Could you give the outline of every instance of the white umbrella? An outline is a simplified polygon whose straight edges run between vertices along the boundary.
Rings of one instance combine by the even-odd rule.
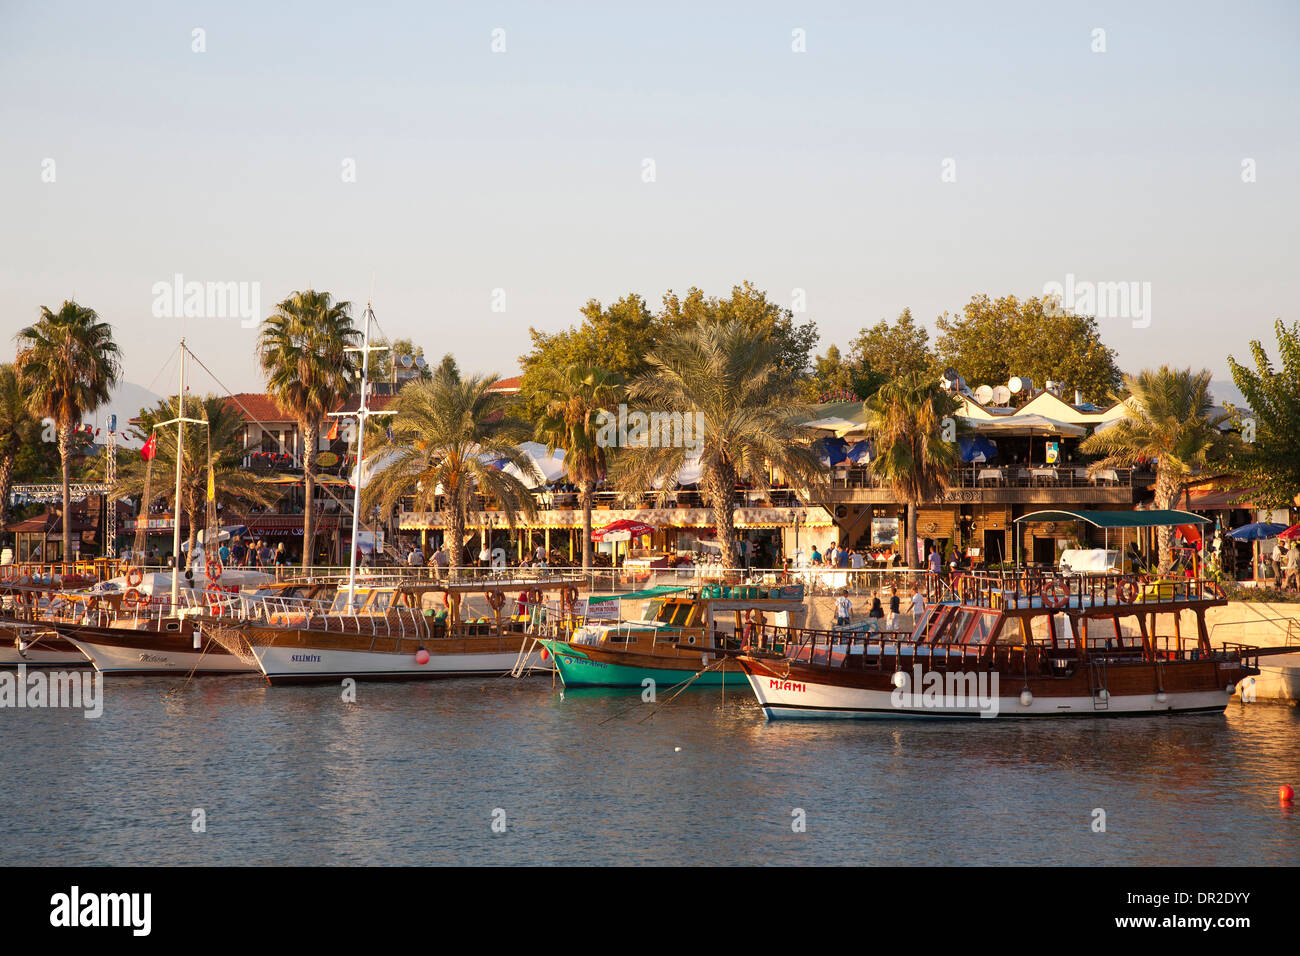
[[[502,471],[519,479],[529,488],[535,488],[542,484],[551,484],[561,479],[565,473],[564,459],[566,451],[557,448],[553,454],[548,453],[546,445],[538,442],[528,441],[518,446],[520,451],[531,461],[540,474],[540,478],[527,475],[514,465],[509,463]]]

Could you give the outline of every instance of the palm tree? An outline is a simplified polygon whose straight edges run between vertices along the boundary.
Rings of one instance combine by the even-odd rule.
[[[605,450],[599,439],[601,413],[617,405],[623,396],[622,377],[606,370],[577,364],[571,364],[561,368],[549,366],[536,369],[529,385],[545,403],[542,414],[536,425],[536,437],[547,444],[548,453],[553,454],[558,447],[564,449],[565,476],[577,487],[583,516],[583,570],[591,568],[592,505],[595,488],[606,472]]]
[[[357,344],[361,334],[352,324],[349,302],[335,302],[329,293],[310,290],[295,292],[276,306],[274,313],[263,322],[258,341],[259,358],[272,399],[297,418],[302,437],[305,496],[304,517],[303,566],[307,570],[312,563],[315,523],[313,504],[317,471],[317,451],[322,420],[347,393],[356,375],[356,354],[347,350]]]
[[[475,492],[500,505],[512,530],[518,513],[534,517],[537,508],[527,484],[497,466],[503,462],[529,478],[538,478],[534,464],[516,445],[528,436],[527,424],[509,415],[510,396],[491,390],[498,376],[474,376],[467,378],[445,374],[410,382],[401,389],[390,408],[395,412],[389,431],[368,455],[361,500],[366,510],[377,506],[388,515],[402,498],[413,495],[416,508],[442,512],[453,567],[462,562],[468,508]]]
[[[183,510],[189,522],[187,567],[193,561],[199,527],[204,521],[207,498],[209,452],[211,456],[216,502],[228,513],[240,514],[250,503],[265,506],[279,497],[279,492],[243,467],[243,460],[253,446],[245,447],[243,439],[244,420],[235,407],[224,397],[210,395],[200,399],[189,395],[185,400],[185,417],[208,421],[207,428],[191,426],[185,429],[181,473],[181,503],[176,507],[174,475],[176,464],[176,432],[173,427],[153,428],[158,423],[176,418],[176,398],[160,401],[154,408],[141,411],[136,429],[137,437],[145,441],[152,432],[157,435],[156,452],[152,464],[156,475],[162,475],[150,487],[150,498],[164,500],[178,520]],[[117,483],[111,494],[113,498],[144,495],[148,463],[138,457],[119,471]],[[141,501],[141,519],[146,518],[150,501]],[[220,529],[206,529],[207,536]]]
[[[628,428],[628,447],[621,447],[610,464],[617,484],[627,497],[658,486],[661,499],[689,457],[697,451],[704,495],[712,508],[725,567],[736,567],[734,509],[737,480],[744,480],[764,492],[770,487],[769,471],[779,471],[785,479],[814,493],[824,486],[825,470],[793,420],[803,411],[798,402],[799,385],[781,361],[777,345],[735,319],[718,322],[705,321],[668,333],[646,358],[649,368],[629,385],[629,393],[638,406],[627,413],[629,424],[637,411],[649,416],[647,434],[641,435]],[[606,418],[604,441],[608,447],[613,429]]]
[[[17,457],[26,448],[35,445],[40,439],[40,423],[31,413],[21,379],[14,364],[0,364],[0,526],[8,520],[9,496]]]
[[[1209,370],[1174,369],[1163,365],[1157,370],[1144,370],[1138,376],[1125,375],[1127,416],[1084,440],[1079,449],[1086,454],[1103,456],[1089,467],[1091,474],[1102,468],[1131,467],[1152,459],[1156,462],[1155,507],[1161,509],[1175,508],[1189,477],[1200,469],[1226,459],[1236,441],[1219,427],[1230,419],[1230,412],[1215,412],[1209,390],[1211,375]],[[1173,527],[1158,528],[1160,570],[1162,574],[1172,566]]]
[[[874,437],[876,456],[871,463],[871,469],[907,507],[905,528],[902,540],[909,567],[917,567],[918,558],[914,544],[917,508],[922,502],[936,499],[948,487],[950,474],[960,460],[955,421],[949,437],[944,435],[945,421],[956,409],[956,401],[926,374],[917,372],[903,376],[885,384],[866,403],[866,425]]]
[[[15,364],[28,398],[28,406],[35,416],[53,419],[57,433],[61,463],[62,533],[62,556],[66,562],[71,556],[70,491],[70,465],[74,432],[84,415],[95,410],[108,400],[120,374],[120,351],[113,339],[111,327],[100,320],[94,310],[68,299],[56,313],[42,305],[39,320],[17,334],[18,354]]]

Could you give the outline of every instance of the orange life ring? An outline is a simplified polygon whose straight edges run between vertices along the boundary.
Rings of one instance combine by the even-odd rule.
[[[1116,589],[1117,600],[1121,603],[1133,603],[1137,596],[1138,592],[1138,586],[1136,581],[1130,577],[1125,577],[1118,582]]]
[[[227,592],[213,583],[209,583],[205,589],[205,603],[209,610],[220,616],[223,612],[224,608],[220,601],[225,599]]]
[[[561,589],[560,595],[561,605],[570,613],[576,606],[578,598],[578,591],[576,587],[571,586],[567,586]]]
[[[528,603],[532,606],[542,606],[544,599],[543,592],[539,589],[534,589],[528,592]]]
[[[220,580],[223,572],[223,568],[219,560],[206,567],[206,575],[209,581],[214,582]]]
[[[1060,609],[1068,605],[1070,594],[1069,584],[1063,579],[1057,578],[1044,583],[1040,591],[1043,606]]]
[[[122,604],[128,607],[134,607],[140,604],[142,596],[140,591],[134,587],[130,587],[125,592],[122,599]]]
[[[505,593],[499,588],[494,588],[486,593],[487,603],[494,612],[498,611],[504,606],[505,600]]]
[[[143,579],[143,572],[137,567],[130,567],[126,573],[126,580],[129,587],[133,589],[141,583]]]

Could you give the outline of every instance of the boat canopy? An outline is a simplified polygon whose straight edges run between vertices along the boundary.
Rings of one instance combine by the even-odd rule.
[[[588,598],[588,604],[598,604],[616,600],[628,599],[654,598],[687,590],[686,586],[670,586],[664,585],[638,591],[611,594],[607,595],[593,595]]]
[[[1083,521],[1099,528],[1138,528],[1172,526],[1210,522],[1208,518],[1181,510],[1156,509],[1142,511],[1052,510],[1036,511],[1015,519],[1015,523],[1057,521]]]

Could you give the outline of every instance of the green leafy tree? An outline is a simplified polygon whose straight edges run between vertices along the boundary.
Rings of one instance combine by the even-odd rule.
[[[188,395],[184,403],[185,417],[208,422],[207,427],[188,424],[184,431],[181,467],[181,500],[177,508],[175,476],[177,451],[176,426],[155,427],[159,423],[173,420],[177,414],[177,397],[162,400],[150,409],[142,409],[133,430],[142,443],[155,433],[157,439],[149,492],[151,501],[141,501],[141,517],[146,517],[151,502],[163,500],[177,520],[183,511],[188,520],[188,551],[184,566],[192,564],[199,528],[204,525],[207,499],[209,454],[211,454],[215,499],[225,512],[246,517],[250,505],[270,506],[282,493],[243,467],[243,460],[257,445],[244,446],[243,436],[244,421],[236,407],[223,397],[211,395],[201,398]],[[111,493],[114,498],[143,496],[150,463],[132,451],[130,462],[119,470],[117,483]]]
[[[39,420],[32,415],[21,379],[14,364],[0,364],[0,526],[8,521],[10,492],[19,458],[27,448],[40,444],[41,428]]]
[[[909,568],[919,563],[915,547],[917,507],[923,502],[935,500],[948,488],[951,473],[959,465],[958,420],[952,417],[958,403],[941,388],[932,376],[918,370],[886,383],[866,403],[868,428],[874,439],[876,455],[869,467],[906,505],[906,525],[902,539]]]
[[[937,378],[939,369],[929,346],[929,334],[926,328],[915,321],[909,308],[905,308],[892,325],[885,319],[873,326],[862,330],[852,343],[851,356],[860,373],[869,383],[869,390],[861,393],[864,398],[885,382],[920,373]]]
[[[985,295],[974,296],[959,315],[944,314],[935,323],[940,334],[935,346],[940,366],[956,368],[972,387],[981,384],[998,385],[1014,376],[1029,377],[1039,386],[1049,380],[1061,381],[1082,391],[1085,401],[1102,403],[1118,389],[1123,378],[1114,360],[1115,352],[1102,343],[1095,318],[1068,313],[1037,297],[1020,301],[1013,295],[994,300]]]
[[[762,491],[769,488],[769,468],[779,471],[788,481],[815,494],[825,485],[825,471],[816,452],[807,444],[805,434],[791,422],[809,414],[798,402],[799,384],[792,376],[777,338],[756,336],[751,326],[739,318],[718,322],[703,318],[694,325],[665,336],[647,357],[650,368],[629,385],[629,394],[642,412],[682,416],[681,422],[692,422],[692,443],[699,452],[702,490],[712,510],[726,568],[736,567],[734,512],[736,482],[743,479]],[[653,445],[648,440],[634,447],[619,448],[611,463],[611,472],[619,489],[633,496],[655,487],[667,489],[688,458],[684,426],[681,442]]]
[[[623,397],[623,384],[620,377],[601,369],[576,364],[559,369],[547,369],[539,374],[534,387],[546,400],[544,412],[537,425],[536,434],[552,454],[558,448],[564,449],[565,476],[577,487],[583,518],[583,569],[591,569],[592,508],[594,492],[599,481],[604,478],[607,466],[605,450],[600,439],[601,412],[612,413]]]
[[[475,493],[499,505],[513,530],[520,512],[531,519],[537,513],[534,498],[523,481],[493,464],[503,460],[530,478],[538,477],[533,462],[516,447],[530,433],[527,424],[512,415],[510,397],[490,390],[498,380],[496,375],[452,379],[445,375],[435,375],[430,381],[414,381],[401,390],[390,407],[396,413],[391,420],[391,431],[366,456],[367,466],[363,471],[362,501],[366,508],[378,507],[388,515],[401,499],[412,495],[416,507],[442,514],[453,565],[461,563],[465,541],[467,515]]]
[[[356,354],[347,350],[358,345],[362,334],[353,326],[349,302],[336,302],[329,293],[310,290],[295,292],[276,306],[274,313],[263,322],[258,341],[258,355],[270,395],[279,405],[297,418],[303,441],[303,463],[305,486],[303,568],[310,568],[313,554],[315,519],[313,504],[317,471],[317,451],[323,418],[349,391],[358,375]]]
[[[1156,469],[1155,506],[1160,509],[1176,508],[1188,479],[1202,469],[1227,462],[1234,446],[1234,438],[1220,429],[1231,415],[1215,412],[1209,388],[1211,377],[1209,370],[1174,369],[1164,365],[1157,370],[1144,370],[1136,376],[1127,375],[1123,378],[1129,394],[1126,417],[1084,439],[1079,448],[1084,454],[1102,456],[1089,467],[1093,473],[1102,468],[1131,467],[1154,460]],[[1160,571],[1165,573],[1172,565],[1173,527],[1158,528]]]
[[[702,322],[716,324],[738,323],[753,339],[764,339],[771,345],[789,376],[800,379],[808,375],[811,369],[812,355],[819,337],[815,323],[811,321],[796,325],[793,311],[769,300],[765,292],[756,288],[751,282],[746,281],[732,289],[729,297],[707,297],[700,289],[692,287],[681,297],[670,291],[663,298],[663,307],[659,317],[663,327],[657,334],[688,331]]]
[[[68,299],[56,313],[42,305],[38,321],[18,332],[17,372],[28,395],[28,406],[35,416],[53,419],[57,435],[61,466],[62,536],[62,554],[65,561],[71,556],[70,479],[75,431],[84,415],[93,411],[107,401],[120,376],[120,351],[113,339],[111,326],[101,320],[94,310]]]
[[[1247,440],[1239,449],[1233,463],[1235,469],[1257,489],[1255,497],[1271,508],[1292,508],[1300,495],[1300,321],[1289,326],[1277,319],[1274,327],[1282,366],[1276,370],[1260,341],[1251,341],[1250,347],[1255,366],[1253,370],[1237,362],[1229,355],[1228,362],[1235,385],[1245,398],[1249,409],[1235,412],[1236,425]]]

